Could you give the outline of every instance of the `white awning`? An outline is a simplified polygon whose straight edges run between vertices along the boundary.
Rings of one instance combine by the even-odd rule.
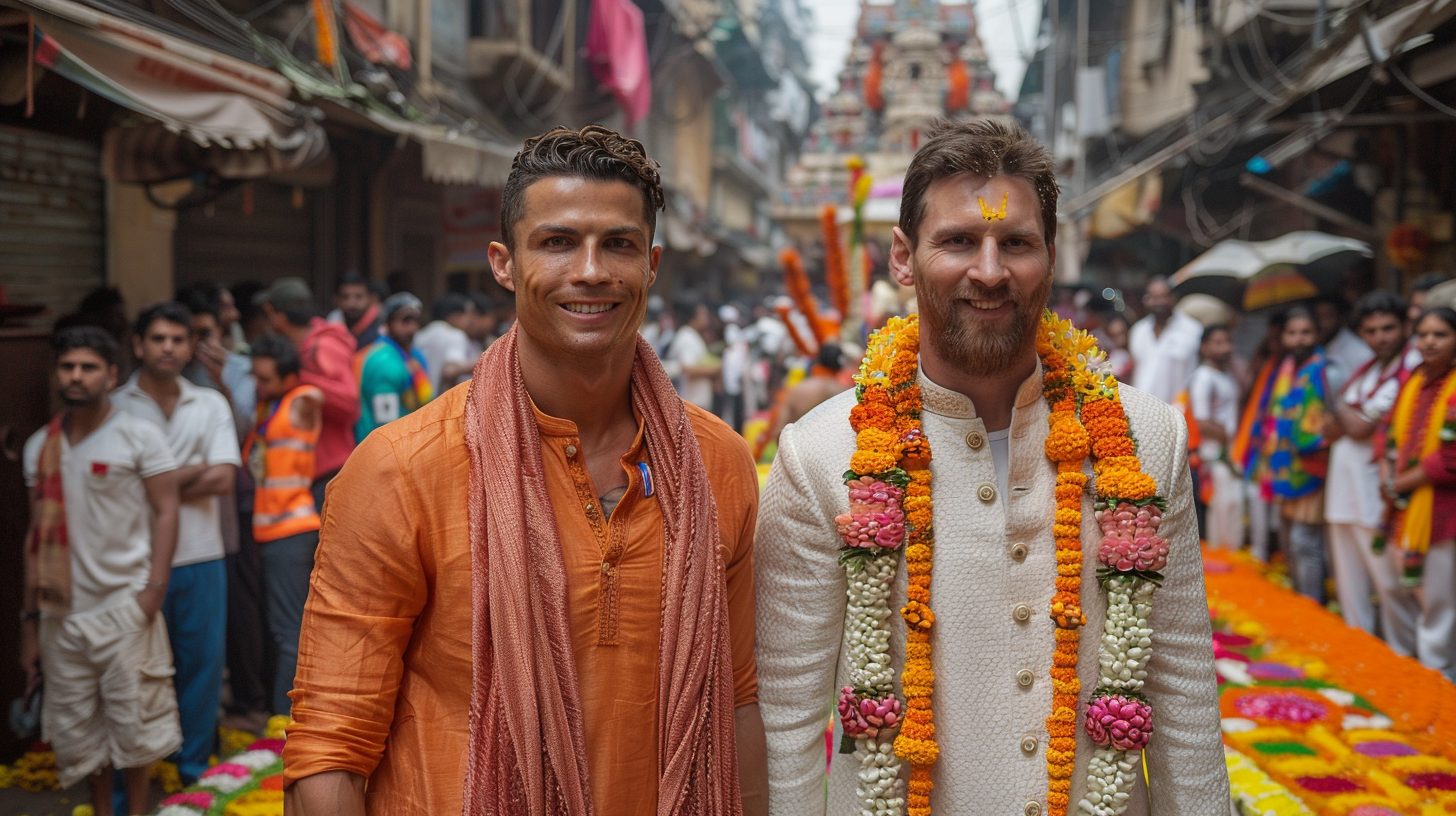
[[[37,63],[117,104],[156,120],[163,128],[215,153],[204,164],[231,178],[253,178],[314,165],[328,158],[328,143],[316,109],[289,100],[293,85],[281,74],[92,9],[70,0],[7,0],[15,6],[35,14],[38,34],[35,55]],[[154,136],[137,140],[129,133],[123,138],[108,138],[107,176],[137,181],[158,180],[177,170],[176,155],[128,155],[116,149],[120,144],[166,144]]]

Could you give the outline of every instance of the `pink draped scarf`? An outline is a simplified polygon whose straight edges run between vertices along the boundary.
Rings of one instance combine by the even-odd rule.
[[[475,367],[465,410],[465,437],[470,456],[469,525],[472,556],[472,650],[474,671],[470,707],[470,732],[463,809],[466,816],[588,816],[593,813],[577,675],[569,632],[564,559],[544,476],[539,430],[522,378],[515,327],[488,350]],[[650,346],[639,338],[632,372],[631,400],[644,421],[647,456],[655,478],[664,534],[662,607],[657,694],[659,776],[658,815],[732,816],[741,813],[734,735],[732,662],[727,627],[727,602],[716,509],[699,447],[683,404]]]

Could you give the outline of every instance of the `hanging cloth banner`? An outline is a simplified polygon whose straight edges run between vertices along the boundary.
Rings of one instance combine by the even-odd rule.
[[[649,113],[651,102],[650,70],[643,13],[631,0],[592,0],[590,21],[586,41],[586,53],[592,75],[604,88],[610,91],[624,112],[628,128],[642,119]]]

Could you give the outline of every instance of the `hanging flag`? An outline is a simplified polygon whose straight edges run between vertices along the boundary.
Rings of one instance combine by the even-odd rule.
[[[590,21],[586,41],[586,54],[593,77],[606,89],[610,90],[624,113],[629,128],[649,113],[651,102],[650,70],[643,13],[631,0],[592,0]]]

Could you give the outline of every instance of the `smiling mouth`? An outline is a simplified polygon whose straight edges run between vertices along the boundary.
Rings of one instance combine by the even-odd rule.
[[[570,312],[581,314],[597,314],[609,311],[615,308],[619,304],[613,303],[583,304],[576,303],[562,304],[562,308]]]
[[[1011,302],[1009,299],[970,299],[965,301],[978,310],[993,310],[998,309]]]

